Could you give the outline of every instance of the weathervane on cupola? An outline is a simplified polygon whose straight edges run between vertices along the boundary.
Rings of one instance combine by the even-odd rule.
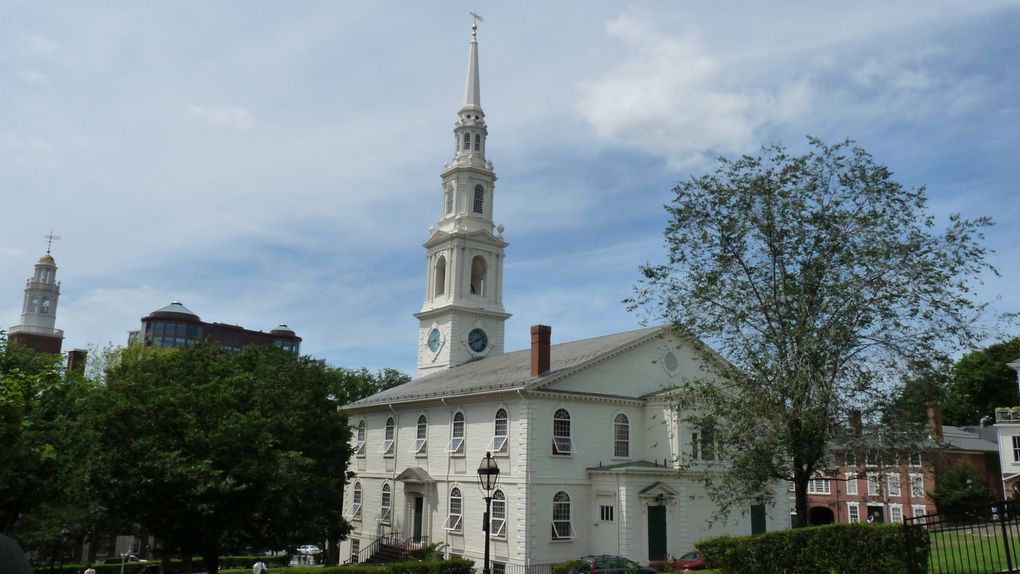
[[[476,12],[469,12],[472,19],[468,66],[464,100],[454,124],[454,153],[452,161],[444,165],[441,175],[442,185],[439,221],[429,228],[429,240],[425,243],[427,267],[425,300],[419,313],[418,376],[503,353],[504,323],[510,316],[503,307],[502,294],[504,250],[507,244],[503,237],[504,227],[493,222],[496,177],[492,163],[486,156],[488,130],[481,104],[477,30],[481,17]]]

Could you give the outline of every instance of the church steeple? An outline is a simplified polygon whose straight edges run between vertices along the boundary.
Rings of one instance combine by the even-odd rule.
[[[59,238],[51,234],[46,237],[49,241],[47,252],[36,262],[34,274],[26,283],[21,324],[13,326],[8,330],[9,342],[25,346],[40,352],[59,354],[62,346],[63,332],[55,327],[56,310],[60,292],[60,283],[56,281],[56,265],[50,249],[53,240]]]
[[[505,243],[502,237],[503,226],[496,228],[493,219],[494,186],[496,179],[492,163],[485,158],[487,129],[481,104],[477,34],[478,15],[472,14],[474,18],[469,54],[465,98],[454,126],[455,147],[452,162],[445,165],[441,174],[442,188],[440,220],[430,230],[430,238],[426,243],[427,255],[425,300],[421,311],[415,315],[420,321],[418,375],[503,352],[503,324],[510,315],[504,311],[502,304],[502,274]]]

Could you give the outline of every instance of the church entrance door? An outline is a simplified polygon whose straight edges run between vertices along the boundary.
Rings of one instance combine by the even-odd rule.
[[[666,506],[648,506],[648,561],[666,560],[667,552],[666,511]]]
[[[415,542],[420,542],[423,535],[422,529],[423,523],[424,504],[423,497],[419,496],[414,496],[413,519],[413,535]]]

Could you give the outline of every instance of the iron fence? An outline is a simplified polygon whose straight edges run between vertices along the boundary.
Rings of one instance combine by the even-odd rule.
[[[905,544],[909,574],[969,574],[1020,573],[1020,501],[1001,501],[988,505],[968,508],[964,510],[919,516],[904,521]]]

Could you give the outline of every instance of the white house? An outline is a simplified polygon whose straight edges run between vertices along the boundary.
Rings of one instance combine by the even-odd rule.
[[[726,533],[745,534],[789,527],[789,507],[785,496],[776,497],[777,507],[748,499],[745,513],[721,523],[691,472],[711,472],[715,464],[710,435],[680,424],[665,395],[684,378],[709,376],[701,366],[713,353],[695,340],[658,327],[552,345],[550,327],[533,325],[531,349],[503,353],[504,323],[510,315],[502,307],[504,240],[492,221],[495,174],[485,155],[486,126],[480,100],[476,33],[472,34],[465,102],[455,125],[455,156],[442,173],[441,217],[427,241],[426,293],[419,319],[418,378],[344,407],[355,430],[354,477],[345,491],[345,514],[355,527],[350,539],[341,543],[341,560],[346,560],[385,535],[447,543],[448,553],[482,561],[484,535],[482,525],[485,505],[475,472],[486,452],[492,452],[502,472],[491,512],[493,571],[501,574],[506,564],[544,564],[592,554],[620,554],[642,562],[680,555],[706,536]],[[704,461],[681,477],[675,463],[686,453]]]

